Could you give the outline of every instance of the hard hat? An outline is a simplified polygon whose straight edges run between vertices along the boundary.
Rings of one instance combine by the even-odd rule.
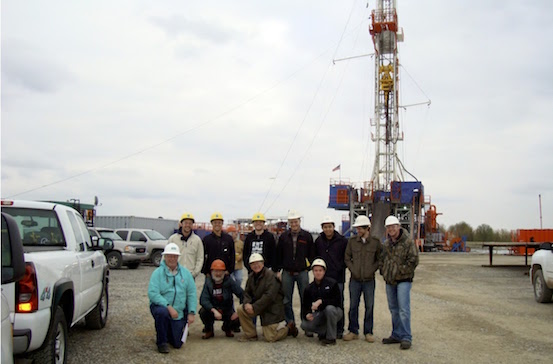
[[[186,219],[192,220],[192,222],[195,222],[194,216],[190,213],[184,213],[181,217],[179,221],[181,222]]]
[[[211,215],[210,221],[219,220],[223,221],[224,219],[223,220],[223,215],[221,213],[217,212],[216,212]]]
[[[333,220],[330,216],[324,216],[321,222],[321,226],[325,224],[328,224],[329,223],[334,225],[335,224]]]
[[[368,217],[364,215],[361,215],[357,217],[354,224],[353,223],[353,227],[361,227],[366,226],[371,227],[371,223]]]
[[[217,259],[213,261],[210,268],[212,270],[220,270],[224,271],[226,270],[226,266],[224,262],[220,259]]]
[[[250,255],[249,260],[249,264],[256,262],[263,261],[264,261],[264,259],[262,255],[258,253],[254,253]]]
[[[227,232],[237,232],[237,228],[233,225],[231,225],[227,227]]]
[[[392,215],[393,216],[388,216],[385,221],[385,224],[386,228],[388,226],[395,225],[395,224],[399,225],[400,223],[397,217]]]
[[[260,212],[258,212],[254,214],[252,218],[252,222],[258,221],[262,221],[265,222],[266,220],[264,214]]]
[[[287,215],[288,220],[295,219],[300,219],[301,217],[301,216],[296,210],[292,209],[288,211],[288,217]]]
[[[178,246],[174,243],[170,243],[166,245],[163,252],[162,251],[162,255],[168,255],[168,254],[172,255],[176,255],[180,256],[181,254]]]
[[[311,266],[313,267],[318,266],[320,266],[324,268],[326,272],[326,264],[324,260],[320,258],[318,258],[314,260]]]

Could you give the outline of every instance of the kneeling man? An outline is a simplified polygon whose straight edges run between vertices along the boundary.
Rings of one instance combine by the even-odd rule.
[[[319,258],[314,260],[312,266],[314,281],[305,289],[302,302],[302,311],[305,315],[302,319],[301,328],[307,332],[314,332],[318,333],[319,339],[323,345],[332,345],[336,344],[337,330],[337,323],[343,316],[343,309],[341,301],[341,292],[336,280],[325,276],[326,264],[324,260]]]
[[[239,341],[253,341],[257,340],[257,333],[252,319],[260,315],[264,338],[269,342],[275,342],[286,338],[290,329],[285,324],[284,315],[283,292],[280,282],[272,270],[264,267],[264,259],[261,254],[255,253],[249,257],[249,262],[252,272],[249,274],[244,293],[243,305],[239,306],[237,310],[240,323],[244,332],[243,336],[239,338]],[[292,334],[297,337],[297,329],[293,328],[296,330]]]

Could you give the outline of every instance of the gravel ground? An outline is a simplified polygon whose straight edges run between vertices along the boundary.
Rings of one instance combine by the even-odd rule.
[[[384,282],[378,276],[375,303],[375,335],[378,341],[372,344],[359,340],[352,342],[338,341],[337,346],[325,347],[319,345],[317,338],[308,338],[301,333],[296,339],[290,338],[272,345],[264,341],[241,343],[234,338],[226,338],[220,328],[220,323],[216,324],[216,338],[206,341],[201,340],[202,323],[198,316],[192,325],[189,339],[183,348],[164,355],[156,352],[154,323],[148,308],[147,287],[153,266],[141,266],[136,270],[120,269],[111,272],[109,318],[106,327],[99,331],[88,331],[81,323],[70,329],[68,363],[173,363],[178,362],[199,363],[244,363],[261,360],[266,363],[450,363],[550,363],[553,356],[553,304],[539,304],[534,301],[532,288],[525,268],[490,268],[480,266],[488,262],[487,254],[469,253],[424,253],[417,271],[412,292],[412,319],[413,347],[407,351],[399,350],[398,345],[381,345],[380,340],[391,333],[391,321],[386,299]],[[523,264],[525,258],[496,255],[493,262],[498,264]],[[300,316],[297,292],[294,302],[296,317]],[[201,290],[203,278],[197,281],[198,294]],[[346,299],[346,310],[350,307]]]

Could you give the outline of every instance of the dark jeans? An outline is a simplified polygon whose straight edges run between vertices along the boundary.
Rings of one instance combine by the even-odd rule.
[[[200,317],[205,327],[205,332],[214,332],[214,322],[216,321],[213,312],[210,310],[206,310],[202,307],[199,312]],[[222,310],[223,331],[228,331],[236,327],[236,323],[231,320],[231,317],[234,312],[232,309]]]
[[[175,348],[180,348],[183,344],[181,340],[185,326],[187,322],[187,314],[185,311],[183,318],[179,320],[172,319],[167,308],[168,307],[151,304],[150,309],[155,322],[156,334],[156,343],[158,346],[169,343]]]
[[[358,320],[359,316],[359,307],[361,295],[362,293],[364,297],[365,308],[364,321],[363,334],[373,334],[373,323],[374,319],[373,315],[374,307],[374,303],[375,281],[373,280],[364,282],[350,279],[349,287],[350,291],[350,299],[349,322],[348,330],[353,333],[358,334],[359,332],[359,324]]]

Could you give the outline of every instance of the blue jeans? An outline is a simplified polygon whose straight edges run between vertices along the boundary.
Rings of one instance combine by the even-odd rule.
[[[361,295],[363,293],[365,308],[363,334],[373,334],[374,310],[374,304],[375,282],[374,280],[364,282],[350,279],[349,287],[350,293],[350,299],[349,322],[348,330],[355,334],[359,334],[359,307]]]
[[[297,283],[300,297],[300,303],[303,299],[304,289],[308,286],[309,282],[308,271],[303,271],[293,275],[291,275],[288,271],[284,270],[282,272],[282,282],[284,297],[283,301],[285,310],[285,319],[287,323],[291,322],[295,322],[294,318],[293,305],[293,301],[292,301],[294,289],[294,283],[298,282]],[[302,312],[301,317],[304,316]]]
[[[187,316],[186,312],[182,319],[178,320],[172,319],[167,308],[168,307],[151,304],[150,309],[155,322],[156,334],[156,343],[158,346],[169,343],[175,348],[180,348],[183,344],[181,340],[185,326],[187,322]]]
[[[386,284],[386,290],[389,309],[392,317],[392,332],[391,337],[395,338],[402,341],[407,341],[411,342],[412,340],[410,321],[410,294],[412,283],[410,282],[402,282],[395,285]]]
[[[231,276],[238,284],[240,286],[242,285],[243,275],[243,270],[241,269],[239,269],[232,272]]]

